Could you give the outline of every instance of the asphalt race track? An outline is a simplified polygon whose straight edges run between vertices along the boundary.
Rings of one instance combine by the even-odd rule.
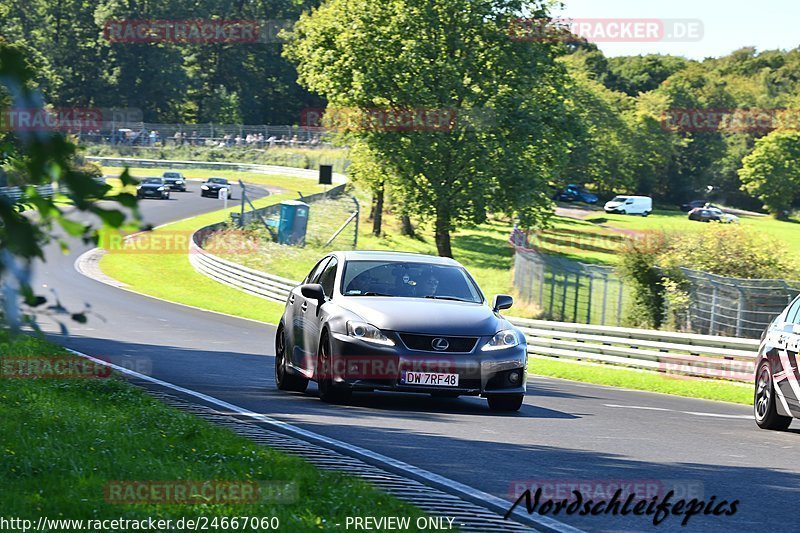
[[[89,301],[94,313],[87,325],[70,324],[71,337],[62,337],[55,326],[44,320],[45,327],[59,343],[88,354],[102,357],[179,386],[189,388],[312,431],[390,456],[508,500],[513,485],[548,480],[586,484],[651,483],[688,487],[690,497],[740,502],[735,516],[692,516],[688,528],[680,528],[681,518],[669,516],[658,530],[752,530],[767,524],[791,524],[795,518],[792,500],[800,495],[800,421],[786,433],[758,431],[748,407],[540,378],[530,378],[527,399],[519,414],[499,415],[489,412],[485,400],[474,398],[448,399],[381,393],[355,395],[352,405],[336,406],[319,402],[313,384],[305,395],[277,392],[272,375],[274,327],[188,308],[116,289],[87,278],[75,271],[72,263],[88,248],[77,242],[67,257],[54,246],[48,249],[47,262],[35,272],[35,284],[41,294],[53,287],[64,305],[79,311]],[[173,193],[171,201],[142,201],[145,220],[155,225],[220,208],[220,200],[200,198],[195,185],[191,193]],[[562,516],[553,517],[572,526],[593,531],[652,530],[652,517]]]

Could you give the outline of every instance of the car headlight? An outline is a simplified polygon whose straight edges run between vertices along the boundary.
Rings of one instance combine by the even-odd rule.
[[[137,191],[141,190],[142,186],[137,186],[136,189]]]
[[[203,190],[209,190],[209,187],[206,185],[202,185],[201,188]]]
[[[166,188],[162,186],[157,189],[159,191],[164,191],[165,189]]]
[[[517,334],[514,330],[508,329],[507,330],[503,330],[495,334],[491,340],[482,347],[482,351],[489,351],[505,349],[517,346],[519,345],[519,340]]]
[[[368,323],[356,321],[347,321],[347,332],[349,336],[373,343],[389,346],[393,346],[395,345],[394,341],[385,336],[378,328]]]
[[[181,184],[185,183],[182,181],[184,180],[176,180],[176,182],[175,183],[180,185]]]

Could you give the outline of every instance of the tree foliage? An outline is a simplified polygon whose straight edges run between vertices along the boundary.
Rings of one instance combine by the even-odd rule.
[[[82,165],[75,146],[61,134],[41,131],[12,131],[3,132],[0,138],[0,174],[8,186],[16,186],[23,190],[22,198],[16,203],[5,196],[0,196],[0,279],[3,289],[0,295],[3,305],[2,320],[14,327],[24,322],[35,325],[32,315],[20,315],[17,298],[20,294],[27,307],[38,308],[46,303],[46,298],[36,295],[30,285],[30,269],[35,260],[44,260],[44,246],[53,241],[59,241],[63,250],[68,246],[62,235],[81,237],[87,241],[96,239],[98,229],[90,224],[75,220],[54,197],[40,194],[35,186],[52,184],[61,188],[76,210],[93,214],[100,222],[101,227],[117,228],[124,223],[126,214],[112,204],[131,209],[134,217],[138,217],[136,196],[126,193],[110,194],[111,187],[95,179],[98,173]],[[41,96],[36,87],[35,71],[19,47],[0,42],[0,113],[10,108],[30,109],[42,107]],[[66,312],[56,300],[47,310],[57,314]],[[121,177],[123,185],[136,182],[124,173]],[[74,320],[85,321],[85,314],[73,313]],[[110,207],[99,199],[113,202]],[[21,206],[29,206],[25,212]]]
[[[528,227],[544,219],[549,210],[546,184],[558,174],[566,155],[565,144],[569,128],[564,102],[565,69],[556,61],[557,44],[514,41],[507,32],[512,20],[524,13],[543,14],[543,7],[536,2],[487,0],[393,0],[385,2],[362,0],[330,0],[299,20],[287,54],[298,63],[299,82],[328,99],[330,116],[333,109],[382,110],[400,110],[420,114],[434,113],[450,117],[445,128],[421,126],[408,128],[362,127],[346,128],[349,139],[365,144],[393,178],[392,186],[403,197],[408,214],[433,219],[439,255],[451,256],[450,233],[456,226],[483,222],[490,211],[515,213]]]
[[[748,192],[761,200],[767,210],[780,216],[786,216],[789,209],[800,194],[800,132],[792,131],[776,131],[756,141],[754,150],[744,158],[742,168],[739,173],[743,186]]]

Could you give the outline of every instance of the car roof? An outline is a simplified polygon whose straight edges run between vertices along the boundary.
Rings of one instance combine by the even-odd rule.
[[[344,261],[353,261],[364,260],[398,262],[402,261],[441,265],[456,266],[463,266],[458,262],[451,258],[441,257],[423,254],[404,252],[374,251],[351,251],[333,252]]]

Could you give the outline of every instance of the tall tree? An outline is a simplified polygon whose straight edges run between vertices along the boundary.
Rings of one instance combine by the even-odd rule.
[[[743,159],[743,165],[739,173],[744,189],[761,200],[767,210],[781,218],[786,216],[789,209],[798,197],[800,190],[800,142],[800,131],[776,131],[756,141],[754,151]]]
[[[347,127],[350,137],[366,144],[382,164],[393,170],[406,214],[433,219],[438,254],[452,257],[451,232],[459,225],[482,222],[490,211],[517,213],[523,225],[539,223],[550,214],[546,184],[564,163],[567,131],[563,92],[565,69],[555,60],[560,44],[515,40],[508,31],[513,20],[522,16],[544,17],[546,11],[540,2],[496,0],[328,0],[298,22],[286,53],[298,63],[299,82],[329,100],[329,109],[359,109],[368,118],[375,119],[375,110],[386,111],[378,122]],[[407,112],[420,120],[408,126],[394,127],[380,121],[391,120]]]

